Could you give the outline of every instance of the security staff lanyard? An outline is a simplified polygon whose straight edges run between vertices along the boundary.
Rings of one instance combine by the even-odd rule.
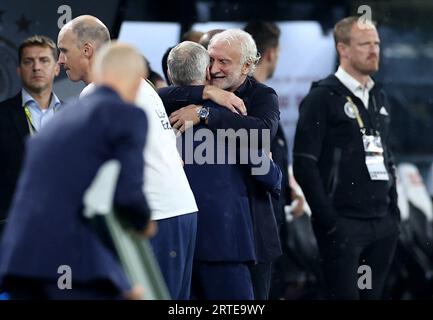
[[[358,109],[356,105],[353,101],[349,95],[346,98],[352,109],[358,124],[362,137],[365,154],[365,161],[371,180],[375,180],[388,181],[389,177],[387,170],[384,163],[383,146],[381,140],[380,132],[376,130],[376,135],[367,135],[366,133],[367,131]]]
[[[26,104],[24,107],[24,109],[28,124],[30,133],[30,135],[33,135],[38,132],[37,131],[34,125],[33,120],[30,109]],[[56,110],[55,108],[54,108],[53,109],[54,114]]]
[[[24,109],[27,120],[29,128],[30,134],[31,135],[35,134],[37,131],[33,123],[32,116],[29,108],[26,104],[24,107]]]

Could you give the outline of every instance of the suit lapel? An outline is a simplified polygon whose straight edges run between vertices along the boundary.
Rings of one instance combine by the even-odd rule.
[[[14,99],[10,109],[9,108],[10,112],[12,119],[12,120],[16,127],[21,137],[24,138],[29,134],[29,131],[27,119],[25,115],[25,113],[22,106],[22,100],[21,93],[19,93]]]

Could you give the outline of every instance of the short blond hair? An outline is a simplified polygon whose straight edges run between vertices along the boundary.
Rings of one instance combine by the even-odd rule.
[[[133,80],[143,75],[145,68],[142,56],[134,47],[126,44],[116,42],[112,42],[102,46],[98,52],[93,67],[93,72],[96,79],[103,79],[105,75],[109,73],[114,75],[121,81]]]
[[[359,22],[361,25],[361,23],[365,25],[366,26],[375,27],[376,23],[374,21],[366,20],[363,22],[361,22],[362,17],[355,16],[351,16],[345,18],[341,20],[335,25],[333,34],[334,36],[335,45],[336,47],[339,42],[349,45],[350,41],[351,31],[354,24]]]
[[[41,35],[35,35],[26,39],[21,43],[19,48],[18,51],[18,63],[21,64],[22,57],[24,49],[28,47],[31,47],[36,46],[49,48],[51,51],[53,59],[56,61],[58,60],[58,50],[56,45],[53,40],[48,37]]]

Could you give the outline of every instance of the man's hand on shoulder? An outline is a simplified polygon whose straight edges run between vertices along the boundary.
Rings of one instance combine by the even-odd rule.
[[[216,103],[227,108],[233,112],[239,114],[246,115],[247,111],[243,100],[238,97],[233,93],[228,91],[223,90],[211,85],[205,85],[203,92],[203,100],[211,100]]]

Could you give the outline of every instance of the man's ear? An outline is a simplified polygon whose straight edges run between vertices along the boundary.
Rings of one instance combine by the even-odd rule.
[[[336,48],[338,55],[340,58],[340,59],[344,57],[345,58],[347,58],[347,50],[348,46],[345,44],[341,42],[338,42],[336,46]]]
[[[243,75],[248,75],[251,69],[251,67],[252,63],[250,62],[246,62],[245,64],[244,62],[244,66],[243,64],[242,71],[241,69]]]
[[[83,53],[85,57],[89,59],[93,56],[94,52],[94,49],[91,43],[86,42],[83,46]]]
[[[206,80],[209,82],[211,80],[210,69],[210,64],[209,64],[206,69]]]
[[[272,63],[277,60],[278,56],[278,52],[279,48],[277,47],[273,48],[270,48],[268,51],[268,57],[267,59]]]
[[[169,68],[167,68],[167,75],[171,83],[173,83],[173,81],[171,73]]]
[[[18,75],[21,79],[21,69],[19,65],[16,69],[17,76]]]
[[[260,60],[264,62],[270,63],[272,62],[273,54],[274,50],[271,48],[267,49],[266,49],[264,53],[260,55]]]
[[[55,70],[55,76],[57,77],[59,75],[60,71],[60,65],[57,61],[56,63],[55,68],[54,72]]]

